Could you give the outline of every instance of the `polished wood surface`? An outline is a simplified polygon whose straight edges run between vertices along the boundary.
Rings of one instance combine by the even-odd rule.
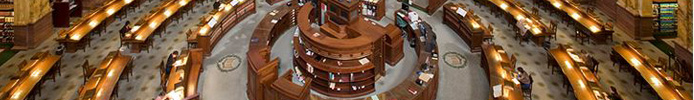
[[[653,38],[654,30],[653,26],[655,22],[653,20],[657,17],[651,16],[642,16],[636,15],[632,13],[624,7],[618,4],[617,5],[618,0],[596,0],[596,6],[597,10],[599,10],[606,16],[613,20],[615,28],[618,28],[629,36],[634,39],[641,40],[652,40]]]
[[[503,10],[507,13],[513,16],[517,21],[521,21],[528,26],[522,26],[527,29],[536,37],[543,36],[547,36],[547,26],[540,22],[539,17],[540,16],[535,16],[526,11],[522,8],[513,0],[488,0]],[[515,23],[510,23],[515,25],[517,24]]]
[[[292,81],[292,76],[293,72],[294,71],[290,70],[284,73],[279,79],[273,82],[271,87],[274,89],[273,92],[278,92],[274,94],[276,95],[268,96],[269,97],[264,99],[269,100],[308,100],[308,98],[311,94],[310,93],[310,86],[312,82],[312,78],[304,78],[305,82],[303,85],[299,85],[293,82]]]
[[[255,0],[227,0],[220,9],[214,9],[209,13],[203,16],[198,24],[196,29],[189,31],[188,35],[187,40],[189,44],[194,44],[196,48],[202,48],[205,54],[208,56],[218,41],[232,28],[243,20],[250,15],[255,14],[256,11],[255,6]],[[235,5],[231,5],[232,2],[239,2]],[[209,23],[214,20],[215,25]]]
[[[275,58],[270,58],[270,53],[272,46],[277,39],[282,34],[293,25],[294,21],[290,19],[295,16],[293,10],[297,6],[287,6],[283,5],[270,12],[274,12],[274,14],[268,14],[262,18],[256,27],[249,43],[249,49],[247,53],[248,73],[248,83],[246,84],[248,88],[246,92],[249,98],[253,100],[265,100],[266,95],[275,95],[273,94],[265,94],[272,89],[271,85],[274,81],[278,79],[278,73],[279,59]],[[272,20],[276,20],[277,22],[273,24]]]
[[[595,77],[591,71],[587,70],[587,68],[582,68],[586,66],[584,66],[577,64],[579,62],[574,61],[570,56],[570,55],[567,51],[567,47],[560,46],[560,47],[553,49],[549,51],[552,56],[557,62],[562,71],[570,83],[573,88],[574,93],[576,98],[580,100],[603,100],[607,97],[605,92],[600,85],[598,81]],[[594,93],[597,91],[599,94]],[[586,59],[584,58],[578,58],[581,59]]]
[[[459,37],[463,39],[471,50],[472,52],[476,52],[481,51],[481,46],[484,39],[489,39],[493,37],[492,32],[486,28],[481,22],[479,17],[472,12],[474,11],[470,9],[466,9],[467,7],[460,3],[448,3],[443,6],[444,15],[442,23],[446,24],[448,26],[452,29],[457,33]],[[465,17],[455,12],[459,9],[462,9],[468,12]]]
[[[514,83],[513,80],[515,77],[514,75],[515,67],[510,65],[513,64],[507,54],[501,46],[489,44],[482,44],[483,62],[483,66],[487,73],[487,77],[489,81],[489,88],[490,90],[489,99],[502,100],[523,100],[523,96],[522,90],[519,84]],[[497,98],[493,97],[494,90],[492,88],[497,85],[501,85],[502,89],[502,96]]]
[[[35,60],[31,60],[26,66],[22,66],[20,70],[21,75],[18,79],[14,79],[9,82],[6,86],[4,86],[0,92],[0,99],[7,100],[23,100],[29,97],[27,97],[37,85],[41,85],[43,84],[38,84],[47,73],[51,70],[53,70],[54,64],[58,63],[61,58],[57,55],[49,54],[45,52],[41,52],[34,55],[34,56],[39,58]]]
[[[314,8],[312,4],[307,4],[300,8],[296,15],[298,15],[297,22],[301,33],[295,35],[294,40],[300,42],[294,42],[294,50],[296,50],[294,65],[298,65],[300,70],[308,76],[314,76],[311,88],[317,92],[328,96],[337,97],[356,97],[366,95],[375,91],[375,80],[378,75],[384,75],[384,65],[383,52],[385,35],[390,31],[384,27],[376,24],[363,16],[357,15],[357,18],[345,24],[340,24],[330,20],[323,25],[318,29],[310,27],[311,21],[308,17]],[[363,44],[355,47],[347,47],[333,43],[346,44]]]
[[[79,41],[88,34],[96,27],[102,23],[102,22],[111,17],[117,12],[118,12],[129,4],[135,1],[136,0],[112,0],[105,5],[97,9],[97,10],[83,18],[78,22],[74,26],[70,27],[68,31],[63,31],[59,33],[58,34],[58,38],[57,36],[56,40],[64,42],[77,42]]]
[[[157,10],[149,15],[145,16],[141,20],[137,21],[129,32],[125,34],[124,40],[131,42],[137,43],[141,43],[148,39],[151,34],[169,18],[173,15],[180,11],[180,9],[188,5],[193,4],[195,3],[189,3],[193,0],[167,0],[167,1],[163,3],[157,8],[154,9],[158,9]]]
[[[79,97],[76,99],[83,100],[109,100],[114,93],[113,93],[117,88],[118,82],[121,74],[124,74],[126,67],[131,67],[132,57],[128,55],[124,55],[119,53],[119,51],[115,51],[111,53],[103,60],[92,74],[88,81],[81,88],[79,92]]]
[[[201,72],[203,56],[201,49],[193,49],[189,50],[183,51],[181,55],[176,59],[172,66],[170,75],[168,75],[167,81],[165,85],[165,93],[174,92],[179,92],[174,90],[179,88],[183,88],[183,95],[185,99],[190,96],[194,96],[198,94],[197,91],[199,76]]]
[[[661,99],[670,100],[692,100],[691,94],[686,91],[680,86],[678,82],[674,81],[671,77],[660,70],[655,69],[651,64],[654,64],[645,60],[645,56],[635,49],[637,45],[636,43],[630,43],[629,42],[622,44],[613,46],[612,49],[616,52],[638,71],[638,72],[657,93]]]
[[[602,22],[598,19],[597,20],[595,15],[588,14],[590,13],[584,9],[581,9],[578,4],[572,3],[570,1],[564,0],[543,0],[549,2],[554,7],[564,12],[570,16],[576,21],[582,25],[587,28],[594,34],[601,34],[600,32],[608,31],[612,31],[612,27],[611,26],[607,26]]]

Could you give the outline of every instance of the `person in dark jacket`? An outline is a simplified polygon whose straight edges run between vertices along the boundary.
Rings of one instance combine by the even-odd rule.
[[[216,10],[220,9],[220,6],[221,4],[219,0],[215,0],[215,2],[213,4],[214,9]]]
[[[167,75],[169,74],[171,69],[172,69],[173,65],[173,64],[177,58],[178,56],[178,51],[175,51],[171,54],[170,54],[168,58],[165,67],[166,65],[166,69],[165,70]]]
[[[607,97],[610,98],[612,100],[623,100],[619,94],[615,87],[611,86],[610,89],[612,93],[609,93],[611,94]]]
[[[130,23],[130,21],[126,21],[124,25],[119,32],[120,32],[120,36],[123,37],[124,37],[127,32],[131,29],[129,25]]]

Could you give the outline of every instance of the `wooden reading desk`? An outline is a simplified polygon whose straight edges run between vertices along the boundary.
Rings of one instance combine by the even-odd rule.
[[[483,58],[482,63],[483,68],[487,71],[487,77],[489,81],[489,88],[490,90],[489,99],[500,100],[524,100],[522,90],[519,84],[513,81],[516,77],[514,73],[515,67],[510,65],[514,63],[510,61],[507,53],[501,46],[490,44],[481,44]],[[494,93],[497,92],[493,87],[501,87],[500,95],[495,96]]]
[[[40,92],[41,86],[47,74],[55,74],[54,71],[59,69],[56,64],[59,64],[61,58],[57,55],[53,55],[46,52],[41,52],[35,54],[29,62],[19,70],[19,77],[13,79],[0,90],[0,99],[5,100],[24,100],[28,98],[34,98],[30,95],[37,93],[35,92]]]
[[[184,10],[191,10],[195,3],[189,3],[193,0],[167,0],[158,7],[153,10],[150,15],[145,16],[138,21],[132,25],[132,29],[127,33],[126,32],[125,36],[120,40],[130,45],[132,52],[137,53],[144,49],[148,50],[151,45],[152,47],[152,42],[151,35],[156,32],[160,33],[161,32],[165,32],[166,28],[166,25],[174,20],[171,16],[174,16],[174,18],[180,18]],[[160,26],[164,26],[161,29]]]
[[[515,20],[509,23],[516,25],[514,26],[520,29],[521,34],[528,34],[528,33],[532,34],[532,41],[538,45],[542,45],[543,44],[546,37],[551,35],[552,34],[548,34],[546,25],[545,25],[539,20],[539,16],[535,16],[526,11],[520,7],[518,3],[513,0],[489,0],[489,3],[490,2],[498,7],[502,10],[506,12],[506,14],[511,15]]]
[[[602,100],[607,99],[608,95],[603,89],[600,84],[598,79],[586,66],[583,62],[589,59],[582,58],[576,54],[571,48],[563,46],[559,46],[558,48],[552,49],[551,48],[550,53],[556,61],[567,79],[573,88],[573,92],[576,98],[580,100]]]
[[[493,38],[492,32],[480,22],[480,18],[476,15],[474,15],[473,11],[469,9],[466,10],[464,5],[460,3],[448,3],[444,5],[443,9],[444,13],[443,18],[442,24],[443,23],[449,27],[457,33],[459,37],[463,39],[471,50],[473,52],[477,52],[482,51],[481,46],[484,40]]]
[[[642,54],[635,48],[639,48],[637,43],[631,42],[627,42],[625,43],[613,46],[612,49],[620,55],[625,60],[635,69],[636,69],[647,82],[657,93],[662,99],[667,100],[692,100],[691,92],[689,93],[681,87],[681,83],[673,79],[668,75],[660,70],[653,67],[654,62],[646,56]]]
[[[105,30],[107,25],[114,21],[114,14],[121,13],[127,11],[123,8],[134,2],[138,3],[144,0],[112,0],[105,5],[96,9],[96,11],[84,17],[73,26],[68,29],[70,30],[62,30],[58,33],[58,37],[55,40],[64,45],[67,52],[75,52],[79,49],[84,49],[88,45],[90,41],[89,37],[89,33],[93,32],[93,30]]]
[[[132,67],[132,56],[120,54],[120,51],[115,51],[109,53],[107,57],[101,62],[88,80],[79,90],[79,97],[76,99],[83,100],[110,100],[111,98],[117,90],[119,78],[123,75],[127,75],[126,72],[127,67]]]
[[[175,60],[175,63],[173,63],[170,75],[169,74],[165,86],[165,93],[169,93],[173,92],[179,94],[180,98],[188,98],[192,96],[197,96],[199,95],[197,91],[199,76],[201,72],[202,68],[203,58],[203,53],[201,49],[194,49],[181,52],[182,55]]]
[[[607,37],[611,37],[611,36],[614,31],[611,25],[602,22],[596,17],[597,15],[590,13],[584,9],[580,9],[579,5],[566,0],[543,0],[541,1],[549,2],[555,8],[564,12],[574,20],[584,27],[581,28],[576,30],[581,30],[580,32],[587,35],[592,37],[593,40],[600,43],[605,43]]]
[[[209,13],[202,18],[196,29],[187,32],[187,41],[190,47],[203,49],[204,55],[209,55],[212,50],[215,46],[218,41],[222,39],[225,34],[236,25],[248,16],[256,13],[255,4],[255,0],[226,0],[227,2],[221,5],[220,9],[214,9]]]

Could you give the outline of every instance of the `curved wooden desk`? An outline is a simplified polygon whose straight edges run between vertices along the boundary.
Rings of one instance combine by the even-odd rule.
[[[152,43],[147,43],[152,41],[150,38],[153,33],[157,30],[165,30],[165,26],[171,22],[171,16],[176,16],[176,18],[180,17],[182,13],[182,8],[185,10],[191,10],[195,3],[189,3],[194,0],[168,0],[164,2],[149,15],[145,16],[135,23],[133,25],[132,29],[127,33],[125,35],[121,40],[131,45],[133,49],[133,52],[137,53],[143,48],[147,48]],[[163,29],[159,27],[163,25]]]
[[[277,76],[278,76],[277,68],[279,64],[279,59],[275,58],[271,60],[270,53],[272,46],[279,36],[292,26],[294,26],[295,21],[293,20],[295,13],[296,6],[285,6],[283,5],[271,12],[275,14],[268,14],[260,21],[253,34],[250,41],[249,45],[249,49],[247,53],[248,67],[248,83],[246,84],[248,88],[247,91],[248,98],[252,100],[273,100],[277,93],[271,94],[266,94],[266,91],[274,91],[271,86],[274,81],[278,80]],[[271,21],[273,20],[277,21],[274,23]]]
[[[533,36],[532,41],[539,45],[541,45],[544,43],[545,37],[551,35],[548,31],[547,25],[541,22],[539,16],[537,16],[533,15],[526,11],[517,4],[518,2],[513,1],[509,0],[483,0],[481,1],[492,3],[486,6],[492,7],[492,4],[496,6],[507,14],[513,17],[514,22],[509,22],[519,29],[522,33],[527,34],[525,30],[529,31]]]
[[[577,63],[583,60],[578,60],[578,61],[571,57],[571,54],[567,52],[567,48],[563,46],[550,50],[549,52],[561,69],[567,79],[573,88],[574,93],[576,98],[580,100],[603,100],[608,98],[607,93],[605,92],[595,76],[588,68],[581,65]],[[584,58],[575,58],[578,59],[586,59]]]
[[[565,0],[539,0],[542,1],[546,2],[549,4],[558,10],[562,11],[568,16],[572,16],[570,17],[581,25],[584,26],[579,29],[582,30],[586,30],[590,31],[591,34],[586,34],[590,36],[591,36],[593,40],[604,43],[606,41],[606,37],[611,36],[614,31],[612,26],[609,24],[604,23],[597,19],[596,20],[596,16],[594,13],[590,13],[583,9],[580,9],[577,5]],[[546,6],[550,6],[550,5],[546,5]]]
[[[187,42],[194,48],[199,48],[203,49],[205,55],[209,55],[218,41],[231,29],[240,22],[248,16],[256,13],[255,4],[255,0],[227,0],[228,2],[224,3],[222,7],[218,7],[221,9],[214,9],[209,13],[201,18],[201,20],[196,29],[187,32]]]
[[[85,43],[88,44],[89,40],[83,38],[91,33],[94,29],[99,27],[104,28],[115,20],[113,15],[127,10],[120,10],[125,7],[134,2],[139,3],[145,0],[112,0],[105,5],[99,8],[94,12],[87,16],[82,18],[80,22],[79,22],[74,26],[70,27],[68,31],[62,30],[58,33],[58,38],[54,39],[64,45],[67,52],[74,52],[78,49],[82,49],[86,47]]]
[[[182,94],[183,98],[188,98],[191,96],[196,96],[198,95],[197,91],[199,76],[201,72],[202,68],[203,53],[201,49],[194,49],[188,50],[183,51],[181,56],[176,59],[176,64],[175,62],[172,69],[171,67],[170,75],[168,75],[167,81],[168,81],[165,85],[165,93],[174,92],[179,93],[177,94]]]
[[[110,100],[115,91],[117,92],[118,83],[120,76],[125,74],[126,67],[132,67],[131,62],[132,64],[132,57],[128,55],[123,55],[117,52],[120,51],[116,51],[110,53],[100,64],[92,74],[88,81],[79,90],[79,97],[76,99],[83,100]]]
[[[514,73],[515,69],[511,65],[513,64],[507,54],[501,46],[489,44],[482,44],[482,65],[487,73],[487,77],[489,81],[489,88],[490,90],[489,99],[500,100],[522,100],[524,99],[522,95],[522,90],[519,84],[514,83],[513,80],[515,78]],[[502,88],[501,92],[501,96],[497,97],[494,96],[494,91],[493,87],[498,85]]]
[[[0,91],[0,99],[5,100],[23,100],[27,98],[31,98],[29,95],[39,91],[34,90],[37,89],[41,89],[42,82],[45,81],[44,76],[53,71],[59,69],[59,67],[53,68],[57,64],[60,62],[60,56],[56,55],[49,54],[45,52],[41,52],[34,55],[29,63],[25,66],[24,66],[19,70],[20,74],[19,78],[13,79],[6,85]],[[35,57],[37,59],[32,59]]]
[[[458,36],[464,40],[470,49],[471,52],[477,52],[482,51],[481,45],[482,45],[484,40],[493,38],[492,32],[486,27],[481,22],[479,17],[473,13],[471,9],[463,10],[467,8],[461,3],[446,3],[443,7],[444,14],[442,23],[448,26],[458,34]],[[467,12],[464,17],[456,11],[460,9]]]
[[[616,45],[612,47],[613,51],[617,53],[633,67],[646,81],[657,93],[662,99],[669,100],[692,100],[691,92],[689,93],[681,87],[680,83],[674,80],[668,75],[658,70],[650,64],[654,64],[647,60],[646,61],[646,56],[642,55],[635,49],[637,44],[633,43],[628,43],[628,42],[620,45]]]
[[[309,26],[309,17],[313,9],[313,5],[309,3],[298,9],[295,5],[291,6],[281,6],[264,17],[256,28],[252,37],[247,54],[249,69],[248,88],[247,92],[250,99],[263,100],[288,99],[295,99],[306,100],[302,97],[312,97],[309,99],[323,99],[317,98],[304,89],[309,88],[318,92],[324,91],[329,88],[329,82],[339,82],[339,80],[330,80],[330,73],[333,73],[333,79],[350,79],[350,72],[359,73],[351,75],[356,82],[351,82],[351,84],[366,85],[361,90],[366,92],[359,93],[355,92],[343,92],[344,93],[353,93],[359,95],[364,95],[374,91],[373,86],[374,79],[376,74],[375,61],[370,61],[361,65],[360,59],[350,61],[342,60],[314,60],[316,54],[310,55],[305,54],[306,50],[304,47],[308,43],[300,38],[308,36],[312,38],[312,34],[306,35],[300,35],[304,33],[315,33],[321,31],[310,29],[301,29]],[[390,98],[407,99],[424,100],[435,99],[436,93],[438,86],[438,58],[432,58],[432,52],[427,52],[424,48],[427,42],[417,42],[418,60],[417,66],[430,63],[434,66],[425,71],[422,69],[417,69],[412,72],[412,76],[408,77],[405,82],[401,83],[396,87],[386,92],[377,95],[382,98]],[[294,43],[295,53],[294,62],[298,69],[308,81],[306,83],[303,88],[296,85],[292,87],[284,87],[291,84],[281,85],[278,83],[289,83],[288,79],[281,79],[287,77],[289,74],[284,75],[278,79],[277,68],[279,64],[279,60],[270,58],[270,50],[276,39],[293,24],[297,23],[299,28],[302,33],[294,35]],[[415,82],[420,78],[419,72],[425,73],[432,77],[423,77],[427,80],[421,82],[425,85],[419,85]],[[343,85],[337,83],[335,87],[343,88],[346,91],[352,89],[349,82],[344,81],[349,84]],[[290,98],[277,98],[279,94],[292,97]],[[353,44],[346,47],[339,48],[359,47]],[[433,35],[428,35],[427,40],[433,38]],[[335,41],[322,41],[324,43],[337,42]],[[373,45],[370,43],[360,43],[363,45]],[[299,93],[285,93],[284,92],[292,92],[303,91]],[[338,94],[348,98],[350,95]],[[330,39],[322,34],[324,38],[317,39]],[[344,74],[337,75],[337,72],[344,72]],[[294,17],[299,21],[305,22],[295,22]],[[436,46],[435,42],[431,42],[435,44],[428,44]],[[309,70],[308,64],[312,66]],[[429,29],[430,34],[434,33]],[[432,29],[427,24],[427,28]],[[313,69],[312,73],[308,71]],[[435,54],[437,50],[433,50]],[[363,38],[368,40],[368,37]],[[339,40],[334,38],[332,40]],[[386,62],[379,62],[383,64]]]

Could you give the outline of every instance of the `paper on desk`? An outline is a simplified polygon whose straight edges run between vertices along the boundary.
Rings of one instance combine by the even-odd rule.
[[[502,88],[501,84],[500,84],[493,86],[493,97],[496,98],[501,96],[502,94]]]
[[[364,58],[363,58],[359,60],[360,64],[364,65],[365,64],[370,62],[368,59]]]
[[[458,14],[464,17],[467,13],[468,12],[462,9],[463,8],[458,8],[456,11]]]
[[[211,18],[211,20],[207,23],[210,27],[214,27],[212,26],[216,25],[217,21],[215,18]]]

